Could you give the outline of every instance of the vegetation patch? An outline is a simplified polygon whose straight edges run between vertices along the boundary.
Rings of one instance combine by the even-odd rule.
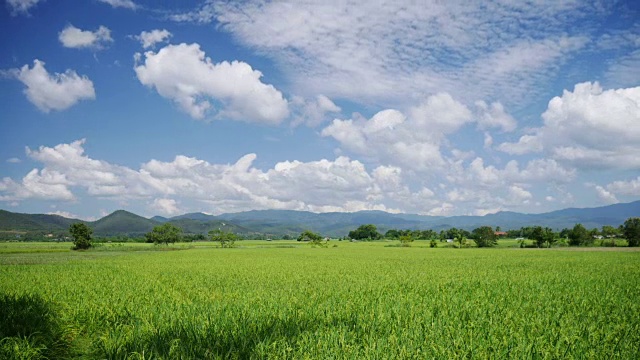
[[[601,251],[601,247],[579,248],[591,251],[566,251],[559,249],[522,249],[515,248],[459,249],[431,248],[426,240],[422,247],[391,248],[388,241],[341,242],[339,248],[316,248],[293,241],[298,248],[253,247],[267,242],[254,241],[231,251],[200,243],[196,251],[152,251],[123,253],[115,251],[21,254],[5,253],[0,256],[0,283],[5,294],[1,308],[15,315],[1,314],[6,358],[113,358],[196,359],[295,358],[636,358],[640,357],[640,302],[640,251]],[[15,258],[36,255],[43,263],[5,266]],[[148,244],[126,244],[131,247],[165,248]],[[77,261],[91,255],[91,261]]]

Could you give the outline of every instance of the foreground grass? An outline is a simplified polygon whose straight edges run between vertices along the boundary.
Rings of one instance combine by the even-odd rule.
[[[77,252],[0,251],[0,358],[165,358],[239,358],[525,358],[639,358],[640,352],[640,251],[573,251],[549,249],[468,249],[386,248],[384,243],[338,243],[338,248],[314,249],[309,247],[283,248],[296,242],[255,242],[238,249],[216,249],[204,244],[178,251],[149,251],[155,248],[138,245],[135,252],[116,248]]]

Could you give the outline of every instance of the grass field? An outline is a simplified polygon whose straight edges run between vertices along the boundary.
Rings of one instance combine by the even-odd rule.
[[[551,358],[640,359],[640,252],[622,248],[603,251],[599,248],[579,249],[476,249],[428,248],[428,241],[409,248],[388,247],[386,242],[361,243],[331,242],[329,248],[314,248],[294,242],[278,241],[239,242],[239,249],[217,249],[210,243],[182,244],[166,247],[143,244],[107,244],[87,252],[71,252],[69,244],[0,243],[0,358],[205,359],[209,358],[382,359],[423,358]]]

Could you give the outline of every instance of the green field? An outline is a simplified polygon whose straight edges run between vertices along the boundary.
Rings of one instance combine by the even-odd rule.
[[[307,244],[279,241],[243,241],[234,249],[215,249],[211,243],[178,244],[170,247],[145,244],[109,244],[84,252],[71,252],[71,244],[39,243],[0,243],[0,356],[4,359],[20,354],[22,358],[193,359],[222,358],[398,359],[407,358],[554,358],[627,359],[640,358],[640,252],[625,248],[520,249],[514,248],[482,249],[428,248],[427,242],[417,242],[410,248],[388,247],[392,242],[353,243],[332,241],[328,248],[312,248]]]

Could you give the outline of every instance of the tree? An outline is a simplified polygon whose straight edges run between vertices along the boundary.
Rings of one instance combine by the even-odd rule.
[[[92,246],[91,242],[92,238],[92,229],[83,223],[74,223],[70,225],[69,232],[73,239],[74,250],[87,249]]]
[[[593,239],[586,228],[582,224],[578,223],[568,233],[569,245],[574,246],[587,245],[593,242]]]
[[[454,241],[459,243],[459,248],[462,248],[465,244],[466,246],[466,237],[464,233],[462,232],[457,232],[454,237]]]
[[[551,228],[546,227],[544,230],[544,240],[547,245],[549,248],[558,241],[558,239],[555,234]]]
[[[309,230],[304,230],[299,236],[297,240],[298,241],[307,241],[311,242],[312,246],[318,246],[322,247],[326,246],[326,243],[323,243],[323,239],[322,236]]]
[[[438,234],[434,231],[430,229],[426,230],[421,231],[421,235],[420,238],[422,239],[426,239],[431,240],[437,238]]]
[[[385,233],[384,237],[390,239],[397,239],[401,236],[399,231],[395,229],[390,229]]]
[[[623,236],[628,240],[628,246],[633,247],[640,246],[640,217],[633,217],[635,218],[630,218],[625,221],[623,227]]]
[[[368,224],[366,225],[362,225],[355,230],[349,232],[348,236],[352,239],[357,240],[377,240],[382,238],[382,236],[377,230],[376,226],[372,224]]]
[[[235,242],[238,240],[238,236],[234,233],[224,231],[220,229],[215,229],[217,230],[212,230],[208,233],[212,241],[219,242],[222,248],[231,248],[235,246]]]
[[[540,226],[536,226],[532,228],[532,229],[529,235],[530,239],[534,240],[534,244],[539,248],[540,248],[546,245],[550,248],[557,240],[555,234],[552,229],[547,227],[543,228]]]
[[[601,234],[605,237],[609,238],[614,237],[616,237],[620,235],[618,229],[618,228],[609,225],[605,225],[603,226],[602,227]]]
[[[529,236],[529,238],[534,241],[534,244],[539,248],[543,246],[544,242],[544,232],[542,227],[540,226],[534,226]]]
[[[493,229],[489,226],[483,226],[472,231],[472,238],[476,243],[478,247],[489,247],[497,245],[496,235]]]
[[[406,247],[410,247],[412,241],[413,243],[414,239],[411,235],[401,235],[399,239],[401,243],[401,246]]]
[[[170,243],[174,243],[180,240],[182,230],[178,227],[170,223],[166,223],[154,227],[149,233],[145,234],[146,242],[151,242],[155,244],[159,244],[163,243],[168,245]]]

